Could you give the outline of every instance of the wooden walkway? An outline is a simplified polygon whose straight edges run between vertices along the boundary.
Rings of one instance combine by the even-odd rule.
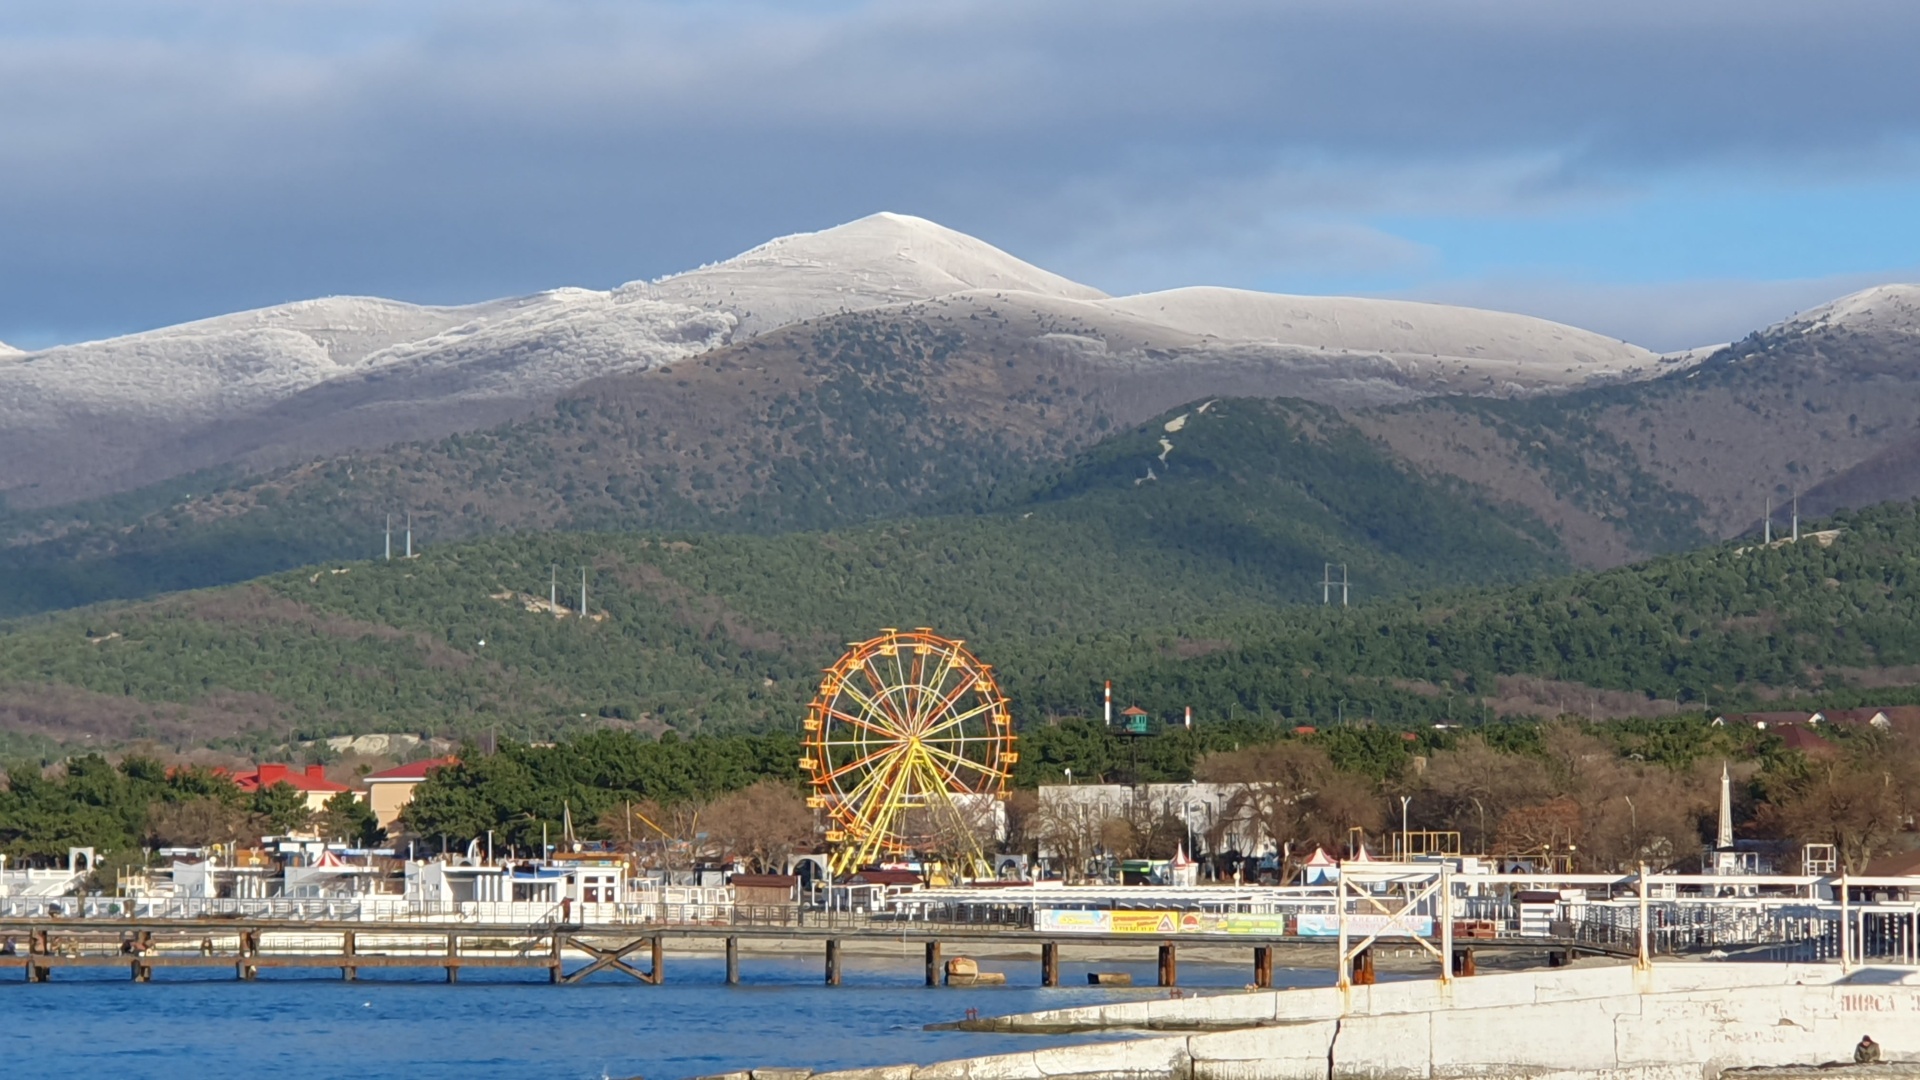
[[[1332,939],[1316,937],[1254,938],[1246,935],[1190,934],[1163,937],[1135,934],[1062,935],[1001,927],[904,923],[882,927],[681,925],[635,926],[574,925],[492,926],[471,924],[286,921],[230,919],[172,920],[91,919],[83,920],[0,920],[0,971],[17,966],[28,982],[47,982],[58,969],[122,967],[136,983],[150,981],[156,968],[231,970],[237,979],[250,982],[266,969],[330,969],[353,981],[365,969],[441,969],[448,983],[457,982],[463,969],[515,969],[543,973],[550,984],[571,984],[608,970],[654,986],[665,981],[668,944],[698,940],[721,942],[727,984],[738,984],[742,940],[815,944],[822,950],[826,985],[842,984],[844,942],[918,943],[924,946],[927,986],[940,985],[945,943],[987,944],[1039,951],[1042,986],[1058,986],[1062,951],[1075,946],[1130,947],[1155,951],[1159,986],[1178,985],[1178,950],[1183,946],[1228,947],[1250,951],[1252,986],[1272,986],[1275,948],[1293,946],[1333,947]],[[1456,942],[1456,971],[1464,954],[1468,974],[1473,950],[1545,951],[1561,961],[1577,954],[1620,955],[1616,949],[1582,942],[1535,938]]]

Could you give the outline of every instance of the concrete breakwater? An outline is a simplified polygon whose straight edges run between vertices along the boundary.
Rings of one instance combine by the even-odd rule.
[[[1920,1059],[1920,969],[1741,963],[1668,963],[1640,971],[1628,966],[1517,972],[1464,979],[1263,992],[1095,1006],[968,1022],[969,1029],[1009,1032],[1182,1031],[1187,1033],[932,1063],[815,1074],[789,1068],[728,1075],[728,1080],[1064,1080],[1478,1080],[1513,1077],[1535,1080],[1712,1080],[1728,1069],[1846,1060],[1862,1034],[1872,1034],[1892,1062]]]

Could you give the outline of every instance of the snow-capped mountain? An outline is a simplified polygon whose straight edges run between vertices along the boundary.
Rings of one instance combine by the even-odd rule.
[[[649,289],[657,298],[734,313],[742,333],[752,334],[818,316],[926,299],[971,290],[1008,291],[1091,301],[1106,297],[1104,293],[1035,267],[975,238],[924,219],[892,213],[879,213],[832,229],[781,237],[720,263],[658,280]]]
[[[1515,393],[1652,373],[1657,357],[1633,346],[1535,318],[1456,307],[1352,298],[1291,297],[1200,287],[1117,299],[1034,266],[979,240],[923,219],[884,212],[827,230],[779,238],[726,261],[650,282],[633,282],[605,291],[571,288],[459,307],[428,307],[375,298],[335,297],[264,308],[106,340],[30,352],[0,351],[0,493],[17,505],[44,505],[133,487],[197,469],[237,462],[259,466],[490,426],[532,411],[596,377],[645,371],[795,323],[874,309],[936,304],[995,322],[1001,332],[1050,339],[1082,360],[1114,364],[1163,363],[1174,356],[1192,372],[1230,368],[1239,387],[1333,401],[1394,399],[1438,392]]]

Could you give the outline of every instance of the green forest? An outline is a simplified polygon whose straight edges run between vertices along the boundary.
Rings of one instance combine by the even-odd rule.
[[[415,560],[323,566],[242,586],[43,619],[0,634],[0,682],[19,698],[49,687],[73,692],[69,710],[97,710],[132,739],[185,740],[192,724],[226,716],[240,748],[350,731],[487,732],[528,741],[605,725],[655,731],[792,730],[820,672],[844,644],[883,627],[927,625],[964,639],[997,670],[1022,725],[1091,713],[1100,683],[1112,678],[1121,701],[1167,716],[1191,705],[1203,720],[1329,725],[1344,717],[1391,723],[1482,723],[1500,718],[1504,678],[1603,690],[1702,709],[1808,699],[1835,705],[1913,700],[1903,671],[1920,662],[1916,587],[1920,510],[1897,504],[1836,518],[1823,539],[1764,547],[1727,544],[1611,571],[1490,589],[1457,588],[1372,600],[1365,575],[1354,577],[1363,602],[1346,609],[1281,601],[1319,593],[1317,576],[1158,545],[1146,533],[1081,527],[1064,512],[893,524],[845,533],[673,538],[558,535],[493,539],[429,551]],[[555,575],[563,607],[577,603],[578,566],[589,565],[589,619],[542,610]]]

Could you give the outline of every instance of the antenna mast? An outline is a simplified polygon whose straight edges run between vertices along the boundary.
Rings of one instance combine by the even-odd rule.
[[[406,516],[405,547],[405,558],[410,559],[413,557],[413,553],[411,539],[411,515],[409,510]]]
[[[1766,512],[1765,521],[1763,529],[1763,543],[1767,544],[1771,544],[1771,498],[1769,494],[1766,500]]]
[[[384,560],[391,561],[391,514],[387,513],[385,520],[384,541]]]
[[[557,604],[557,564],[550,564],[550,595],[549,608],[550,612],[557,614],[559,610]]]
[[[1793,496],[1792,507],[1792,537],[1796,544],[1800,537],[1799,520],[1797,505],[1797,493]]]
[[[583,621],[587,615],[587,568],[583,566],[581,570],[580,605],[580,617]]]

